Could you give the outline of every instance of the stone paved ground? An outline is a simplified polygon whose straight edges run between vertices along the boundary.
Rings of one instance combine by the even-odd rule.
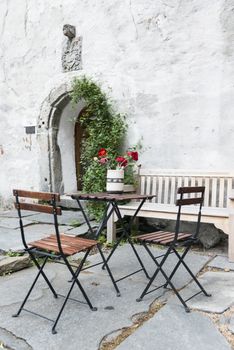
[[[23,311],[19,318],[12,318],[11,315],[16,312],[36,271],[34,266],[9,274],[5,271],[0,278],[0,346],[17,350],[38,349],[53,349],[64,348],[73,350],[100,349],[104,350],[119,349],[128,350],[132,348],[148,350],[160,349],[183,349],[222,350],[231,349],[234,342],[234,264],[229,263],[226,256],[212,255],[197,252],[189,254],[187,261],[195,274],[199,273],[199,279],[212,295],[210,298],[200,295],[190,301],[191,313],[187,314],[172,292],[160,289],[156,292],[148,295],[139,304],[135,301],[146,284],[146,278],[142,272],[118,283],[121,293],[121,297],[117,297],[108,275],[99,266],[82,272],[80,279],[88,294],[94,306],[98,306],[98,312],[93,312],[85,305],[69,301],[57,327],[58,335],[52,335],[50,322]],[[17,257],[6,257],[3,253],[10,250],[22,249],[19,227],[14,211],[0,213],[0,248],[3,252],[0,256],[0,271],[11,259],[12,263],[10,269],[17,270]],[[63,299],[54,299],[43,280],[39,280],[36,289],[30,298],[27,307],[54,318]],[[126,244],[118,248],[110,263],[113,274],[117,278],[136,269],[138,265],[130,246]],[[33,215],[29,212],[26,218],[28,224],[26,231],[29,240],[33,240],[51,233],[52,226],[45,214]],[[51,263],[47,265],[47,274],[57,290],[64,294],[69,287],[69,275],[64,266]],[[63,216],[61,228],[64,232],[75,235],[83,233],[87,229],[77,211],[69,211]],[[186,296],[195,290],[195,285],[191,281],[185,270],[181,267],[176,276],[175,284]],[[141,247],[137,247],[150,272],[154,266]],[[88,258],[90,263],[99,261],[99,256],[95,254]],[[158,310],[155,314],[149,312],[157,300]],[[29,264],[22,261],[23,257],[19,257],[19,269]],[[171,256],[166,268],[168,272],[175,257]],[[73,297],[80,298],[80,292],[74,288]],[[81,225],[75,228],[72,226],[77,219]],[[157,284],[163,283],[163,279],[160,275]],[[152,317],[147,320],[147,314]]]

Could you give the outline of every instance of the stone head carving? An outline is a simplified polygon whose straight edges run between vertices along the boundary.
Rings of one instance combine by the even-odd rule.
[[[70,40],[74,38],[76,35],[76,30],[75,26],[69,25],[70,24],[65,24],[63,27],[63,34],[69,38]]]
[[[63,72],[72,71],[82,69],[81,61],[82,49],[82,37],[78,36],[76,36],[76,27],[69,24],[65,24],[63,27],[63,34],[68,38],[63,42],[62,55],[62,64]]]

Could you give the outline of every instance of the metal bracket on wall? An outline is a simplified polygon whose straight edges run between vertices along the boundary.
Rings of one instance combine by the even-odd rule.
[[[35,126],[25,126],[25,130],[26,134],[35,134]]]

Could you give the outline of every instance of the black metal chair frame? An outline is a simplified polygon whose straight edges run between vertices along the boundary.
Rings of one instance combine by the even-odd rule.
[[[191,311],[190,310],[187,304],[187,300],[188,301],[200,293],[204,293],[205,296],[211,296],[211,294],[208,294],[191,270],[185,262],[184,260],[187,254],[194,243],[198,242],[198,236],[200,227],[202,204],[203,204],[205,187],[202,186],[198,187],[180,187],[177,192],[181,197],[176,201],[176,205],[178,208],[174,237],[172,241],[167,248],[166,253],[155,256],[149,248],[149,244],[154,242],[149,239],[142,240],[141,243],[145,249],[156,265],[156,269],[140,296],[137,300],[138,302],[142,300],[144,296],[157,290],[162,287],[167,288],[168,284],[169,285],[184,307],[187,312]],[[195,233],[186,239],[179,241],[180,223],[182,211],[182,207],[185,205],[193,205],[195,204],[199,204],[196,227]],[[172,279],[181,264],[183,265],[192,278],[195,283],[196,283],[200,290],[185,300],[183,299],[178,291],[172,282]],[[179,259],[169,276],[166,273],[163,268],[166,261],[170,254],[174,254]],[[159,286],[150,290],[149,290],[160,271],[162,274],[166,281],[166,282]],[[184,194],[190,194],[195,193],[195,197],[191,198],[184,198]],[[181,246],[184,247],[184,252],[180,254],[176,249]],[[163,259],[160,262],[157,260],[161,258]],[[135,240],[139,239],[137,236]],[[200,194],[200,197],[197,196]]]
[[[17,318],[23,310],[53,322],[52,333],[57,334],[56,327],[68,300],[76,301],[77,302],[88,305],[92,311],[96,311],[98,309],[93,306],[82,285],[79,279],[78,279],[80,272],[87,269],[104,263],[108,272],[118,296],[119,295],[119,291],[102,251],[99,243],[94,240],[89,240],[95,242],[95,244],[84,250],[86,251],[82,259],[79,264],[79,266],[71,264],[67,258],[67,254],[64,253],[59,230],[57,215],[61,215],[61,208],[57,206],[57,201],[59,201],[59,194],[55,193],[35,192],[19,190],[13,190],[13,193],[16,199],[15,206],[18,212],[22,240],[24,247],[24,251],[28,253],[38,270],[38,272],[34,280],[17,313],[12,316]],[[21,213],[21,210],[30,210],[40,212],[45,212],[53,215],[56,238],[59,252],[57,253],[47,251],[33,247],[29,247],[25,237],[23,221]],[[64,297],[65,299],[59,311],[55,320],[49,318],[33,311],[29,310],[24,307],[31,293],[35,286],[37,281],[40,276],[43,277],[50,290],[55,298]],[[70,281],[71,283],[67,295],[58,294],[53,287],[45,273],[44,268],[49,259],[54,261],[54,262],[66,265],[72,277]],[[101,262],[84,267],[85,262],[90,252],[95,245],[96,245],[101,256]],[[49,200],[49,205],[46,205],[46,210],[44,210],[45,205],[41,204],[20,203],[19,197],[38,198],[42,200]],[[69,297],[75,284],[77,285],[83,296],[86,302]]]

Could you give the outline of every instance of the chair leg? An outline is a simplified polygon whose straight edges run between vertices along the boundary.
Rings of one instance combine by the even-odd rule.
[[[92,311],[96,311],[98,309],[93,307],[88,298],[81,285],[78,281],[76,277],[74,275],[72,283],[64,301],[64,302],[61,308],[53,325],[52,329],[52,333],[55,334],[57,333],[56,328],[58,322],[66,305],[72,291],[75,284],[76,283],[78,282],[78,284],[79,287],[86,300],[90,307]]]
[[[99,244],[97,246],[100,254],[102,258],[104,264],[102,265],[106,268],[109,275],[116,291],[117,293],[118,298],[121,294],[112,274],[108,264],[103,253]]]
[[[144,265],[133,243],[132,244],[132,240],[129,238],[128,237],[128,241],[132,248],[137,258],[140,265],[141,265],[142,269],[144,272],[147,278],[150,279],[150,277],[147,271],[146,270]]]
[[[40,266],[37,261],[35,262],[37,262],[36,266],[37,266],[39,270],[28,292],[19,309],[17,313],[11,316],[16,317],[18,317],[20,314],[32,291],[40,275],[43,275],[44,279],[46,277],[46,279],[45,279],[49,286],[51,286],[52,288],[53,293],[56,297],[57,299],[57,294],[54,290],[43,271],[43,269],[48,259],[48,257],[46,257],[42,265]],[[34,257],[33,261],[36,260],[35,258],[34,256],[33,259]]]
[[[158,274],[160,272],[163,265],[167,257],[170,253],[168,249],[168,251],[165,255],[161,262],[159,263],[157,263],[155,258],[151,252],[150,250],[144,242],[143,245],[146,250],[151,257],[153,257],[153,259],[157,266],[157,268],[152,276],[149,281],[147,285],[143,291],[141,295],[141,296],[135,301],[140,302],[147,293],[148,295],[148,291],[153,282]]]
[[[175,273],[179,267],[181,263],[181,260],[183,260],[187,254],[190,248],[190,246],[188,246],[183,253],[181,257],[171,273],[169,277],[170,281],[172,279]],[[167,288],[167,282],[164,286],[164,288]]]
[[[46,275],[43,270],[41,270],[41,274],[48,286],[53,294],[56,299],[58,296],[52,285]],[[30,252],[29,253],[29,254],[34,263],[39,270],[40,270],[40,265],[34,255]],[[46,262],[48,259],[48,257],[46,257]]]
[[[80,273],[89,253],[92,248],[89,248],[86,252],[76,272],[74,272],[66,257],[64,255],[63,257],[64,261],[70,272],[72,276],[72,280],[73,282],[71,290],[72,290],[75,282],[77,284],[85,299],[91,310],[96,311],[96,308],[93,307],[89,299],[80,282],[78,278],[79,274]]]
[[[105,262],[102,266],[103,271],[104,270],[106,265],[109,261],[113,254],[117,248],[121,241],[125,236],[125,234],[126,236],[125,231],[121,236],[115,243],[110,253],[106,259],[105,258]]]
[[[200,283],[196,277],[189,268],[187,264],[185,263],[183,259],[184,257],[184,254],[183,255],[182,254],[183,258],[180,255],[176,250],[177,249],[173,249],[179,260],[179,265],[181,262],[193,279],[198,286],[204,294],[206,296],[210,296],[212,295],[206,292],[206,291]],[[179,266],[178,263],[177,265]]]
[[[71,281],[72,283],[66,296],[62,306],[60,309],[52,328],[52,333],[55,334],[57,333],[56,328],[57,325],[60,318],[69,298],[75,284],[77,284],[77,285],[84,297],[87,303],[92,311],[97,311],[97,308],[92,306],[91,302],[78,279],[78,277],[86,260],[91,248],[90,249],[86,251],[85,255],[80,263],[80,264],[76,271],[74,272],[66,257],[67,256],[63,256],[63,259],[70,272],[72,276],[72,280]]]
[[[148,290],[151,285],[159,272],[161,272],[164,277],[169,285],[170,285],[175,294],[178,298],[184,307],[186,312],[190,312],[190,310],[186,303],[180,295],[179,293],[170,280],[167,275],[164,271],[162,267],[164,264],[166,260],[169,255],[172,248],[170,247],[169,246],[168,250],[160,263],[157,262],[157,258],[156,260],[154,256],[154,260],[157,267],[157,268],[155,272],[148,283],[146,287],[139,298],[138,297],[137,301],[141,301],[145,295],[150,293],[151,291],[148,292]],[[145,248],[151,257],[153,256],[153,255],[150,250],[147,246],[146,244],[143,244]]]

